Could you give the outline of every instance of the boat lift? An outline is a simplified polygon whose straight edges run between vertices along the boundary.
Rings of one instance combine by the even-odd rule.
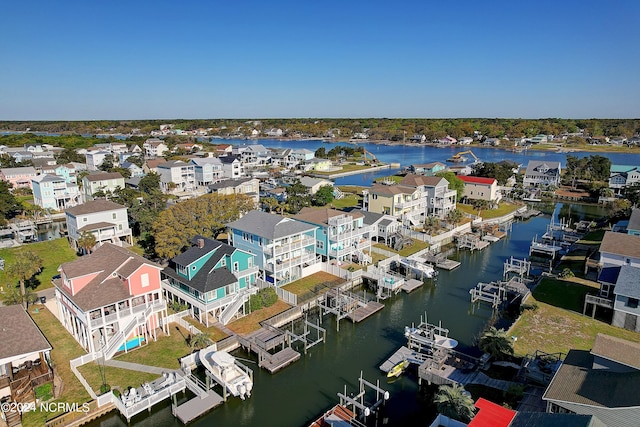
[[[361,371],[359,381],[359,390],[357,394],[348,396],[346,384],[344,387],[344,393],[338,393],[338,397],[340,398],[340,404],[346,407],[351,406],[354,413],[358,413],[364,419],[372,414],[376,413],[377,408],[386,402],[390,396],[389,392],[380,388],[379,380],[374,384],[363,379]],[[371,405],[365,402],[367,391],[366,386],[375,391],[375,400]]]

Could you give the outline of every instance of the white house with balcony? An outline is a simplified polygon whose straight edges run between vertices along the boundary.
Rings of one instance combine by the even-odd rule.
[[[32,188],[34,200],[34,204],[45,209],[61,210],[79,204],[82,198],[77,184],[68,182],[62,177],[54,175],[46,174],[32,178]]]
[[[219,159],[222,163],[222,168],[224,178],[236,179],[245,176],[243,164],[237,156],[229,155],[225,156],[220,156]]]
[[[194,158],[189,161],[194,165],[195,179],[198,186],[205,187],[223,179],[223,172],[222,163],[219,158],[213,157],[208,157],[204,158]]]
[[[160,176],[160,187],[162,191],[166,193],[171,192],[187,192],[196,190],[195,166],[196,165],[179,160],[174,161],[168,161],[157,166],[157,171]]]
[[[412,174],[407,174],[399,184],[413,188],[420,189],[425,200],[426,216],[434,216],[444,220],[449,212],[456,209],[457,190],[449,190],[449,182],[444,178],[436,176],[427,176]]]
[[[371,212],[390,215],[398,219],[404,226],[418,226],[424,223],[427,207],[427,199],[423,193],[422,186],[394,185],[374,184],[369,190],[363,190],[363,209]]]
[[[328,208],[317,209],[311,208],[304,208],[293,218],[317,226],[316,235],[316,253],[322,256],[324,260],[328,259],[346,263],[367,263],[372,261],[370,255],[371,249],[371,227],[364,222],[364,215],[357,211],[346,212]]]
[[[228,224],[230,243],[235,247],[254,254],[258,265],[266,281],[276,286],[280,286],[311,274],[320,271],[320,257],[316,255],[316,241],[315,234],[318,226],[275,214],[255,210],[249,212],[241,218]]]
[[[523,180],[523,186],[527,187],[530,186],[560,186],[561,168],[560,162],[556,162],[532,160],[528,162],[528,163]]]
[[[116,165],[117,165],[118,161],[118,157],[111,152],[106,150],[97,149],[86,150],[85,157],[88,170],[93,171],[97,171],[108,156],[112,156]]]
[[[148,138],[143,144],[144,153],[146,158],[162,157],[165,153],[169,151],[169,149],[162,139],[156,138]]]
[[[96,247],[108,242],[120,246],[124,244],[132,245],[132,232],[129,226],[127,211],[126,207],[105,199],[97,199],[69,208],[65,211],[69,242],[73,248],[77,251],[81,249],[78,244],[78,240],[83,232],[88,232],[93,234],[96,239]]]
[[[166,300],[186,305],[192,316],[208,327],[212,323],[219,322],[226,325],[233,319],[244,315],[246,306],[250,296],[259,290],[255,284],[258,276],[259,268],[254,262],[254,255],[221,242],[196,235],[192,242],[192,246],[172,259],[162,272],[162,287]]]
[[[67,330],[88,353],[95,353],[108,359],[119,353],[128,351],[156,339],[161,318],[167,316],[166,303],[161,297],[160,282],[160,266],[137,255],[124,248],[109,243],[101,246],[91,254],[61,265],[58,270],[61,278],[54,280],[56,299],[60,321]],[[164,332],[168,333],[166,322],[162,322]]]
[[[627,187],[640,182],[640,167],[628,165],[611,165],[610,169],[609,188],[613,189],[618,195]]]

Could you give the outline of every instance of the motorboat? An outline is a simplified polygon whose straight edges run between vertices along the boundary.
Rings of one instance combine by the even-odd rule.
[[[410,268],[415,272],[422,275],[427,278],[432,278],[438,275],[438,272],[430,265],[413,258],[402,258],[399,263],[406,267]]]
[[[201,363],[211,375],[214,380],[224,387],[234,396],[239,397],[244,400],[246,397],[250,397],[253,384],[251,376],[237,363],[235,358],[227,352],[223,351],[216,351],[209,348],[200,350],[199,355]]]
[[[429,347],[440,347],[450,349],[457,347],[459,341],[448,337],[448,330],[430,325],[426,325],[434,327],[405,327],[405,336],[408,339]]]

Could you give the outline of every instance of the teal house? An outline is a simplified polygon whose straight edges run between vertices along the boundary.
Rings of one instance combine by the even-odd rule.
[[[192,316],[208,327],[212,323],[218,322],[225,324],[245,314],[245,306],[251,295],[257,292],[256,284],[258,269],[254,261],[254,255],[221,242],[196,235],[192,242],[192,246],[172,259],[167,267],[162,270],[162,287],[165,298],[168,302],[177,302],[187,306]]]

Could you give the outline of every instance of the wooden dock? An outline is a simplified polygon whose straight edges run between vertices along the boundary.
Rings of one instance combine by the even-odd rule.
[[[450,271],[456,268],[461,265],[461,263],[447,258],[444,254],[440,253],[438,254],[426,253],[421,256],[425,261],[425,262],[433,265],[437,268],[446,270]]]
[[[405,281],[405,282],[401,287],[401,289],[407,293],[409,293],[422,286],[423,285],[423,281],[415,279],[409,279]]]
[[[440,261],[434,265],[438,268],[450,271],[460,266],[461,264],[460,262],[453,260],[447,259],[443,259],[445,260]]]
[[[172,408],[173,415],[177,418],[184,424],[186,424],[205,414],[212,409],[220,405],[224,402],[223,398],[219,395],[211,390],[208,391],[208,396],[204,398],[195,397],[180,405]]]
[[[272,374],[282,369],[301,358],[301,354],[290,347],[287,347],[274,354],[268,354],[267,352],[268,356],[261,354],[260,359],[259,366],[264,368],[268,370]]]
[[[384,308],[384,304],[374,301],[370,301],[365,305],[359,307],[350,313],[349,313],[348,317],[355,323],[359,322],[363,320]]]
[[[404,360],[408,361],[415,364],[421,364],[424,360],[424,354],[410,350],[407,346],[402,346],[385,361],[380,367],[383,372],[387,373],[396,365]]]

